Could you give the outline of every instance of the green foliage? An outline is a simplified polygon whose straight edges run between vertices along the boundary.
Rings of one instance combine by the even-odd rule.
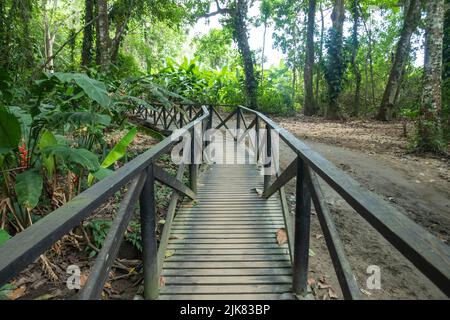
[[[195,60],[199,62],[200,65],[208,67],[212,69],[220,69],[227,67],[235,66],[238,61],[238,51],[232,48],[232,34],[231,29],[225,28],[223,29],[211,29],[208,34],[201,37],[194,37],[193,43],[196,47],[195,55]]]
[[[58,159],[60,159],[67,165],[71,166],[75,165],[79,165],[89,171],[94,172],[98,170],[100,166],[98,161],[98,157],[90,151],[82,148],[76,149],[68,146],[62,145],[58,145],[54,146],[50,146],[43,149],[43,153],[48,157],[50,156],[54,156]]]
[[[117,161],[124,157],[126,153],[127,148],[133,140],[137,132],[137,128],[132,128],[113,148],[108,154],[100,165],[100,169],[107,169]],[[96,170],[97,176],[103,177],[108,174],[109,171],[105,170],[102,170],[102,174]],[[92,185],[93,178],[94,176],[90,174],[88,177],[88,185]]]
[[[259,88],[258,104],[261,111],[267,113],[290,114],[295,111],[294,101],[293,100],[294,94],[291,82],[292,74],[286,65],[281,64],[280,66],[271,68],[265,71],[264,81]]]
[[[100,249],[102,247],[112,223],[112,221],[108,220],[91,220],[86,226],[87,228],[90,232],[92,236],[93,244],[96,247]],[[97,252],[91,248],[87,247],[86,250],[90,252],[89,256],[91,257],[96,256]]]
[[[132,220],[129,224],[129,225],[125,234],[125,240],[131,243],[138,251],[142,252],[142,245],[141,228],[140,224],[138,221]]]
[[[106,87],[102,82],[96,80],[89,77],[85,74],[77,73],[54,73],[49,79],[52,77],[56,77],[60,81],[63,83],[69,83],[73,81],[82,89],[85,94],[98,103],[103,107],[106,108],[110,105],[111,101],[109,97],[107,92]]]
[[[30,210],[37,206],[40,197],[42,192],[43,184],[43,179],[38,170],[34,169],[30,169],[16,175],[15,191],[17,196],[18,203],[22,206],[29,210]]]
[[[8,112],[4,108],[0,108],[0,154],[5,153],[18,146],[20,140],[21,134],[21,129],[20,124],[17,118],[12,114]]]
[[[9,240],[11,236],[9,234],[6,230],[0,228],[0,246],[8,240]]]

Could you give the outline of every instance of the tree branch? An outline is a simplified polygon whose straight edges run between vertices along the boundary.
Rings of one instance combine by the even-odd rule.
[[[219,8],[218,10],[210,13],[202,14],[197,16],[197,19],[203,18],[207,18],[220,14],[224,15],[226,14],[230,14],[231,16],[232,11],[231,9],[225,8]]]

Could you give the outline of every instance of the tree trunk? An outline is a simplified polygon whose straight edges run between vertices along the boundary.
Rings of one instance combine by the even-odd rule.
[[[352,40],[352,48],[351,63],[353,68],[353,72],[355,77],[355,86],[354,103],[352,113],[353,116],[357,117],[359,113],[360,107],[360,100],[361,78],[361,73],[358,64],[356,60],[358,52],[359,46],[358,35],[359,13],[358,2],[357,0],[353,0],[352,7],[351,6],[352,12],[353,21]]]
[[[397,88],[400,84],[400,80],[403,68],[404,68],[407,57],[409,53],[408,50],[410,47],[410,37],[417,27],[420,17],[420,0],[409,0],[409,6],[405,7],[405,11],[403,27],[401,33],[397,46],[394,60],[381,102],[378,113],[376,117],[378,120],[387,121],[391,120],[394,106],[394,101]]]
[[[244,67],[246,89],[248,97],[249,103],[249,107],[256,110],[257,108],[257,88],[258,84],[254,74],[254,65],[252,55],[248,41],[247,27],[246,26],[245,19],[247,11],[247,2],[244,0],[237,0],[236,4],[236,8],[233,15],[236,38],[240,52],[242,56]]]
[[[450,0],[445,0],[445,6],[444,29],[444,36],[443,59],[443,66],[442,85],[443,89],[442,90],[443,94],[442,99],[442,103],[445,107],[450,105]],[[444,137],[450,140],[450,116],[448,116],[445,125],[443,122]],[[450,111],[447,107],[447,115],[449,115]]]
[[[306,53],[305,59],[304,78],[304,87],[305,91],[304,102],[304,114],[310,116],[315,114],[316,110],[314,101],[313,82],[314,58],[314,36],[315,20],[316,0],[309,0],[308,18],[307,25]]]
[[[264,79],[264,63],[265,55],[264,57],[265,49],[266,36],[267,24],[267,17],[265,17],[264,22],[263,43],[262,46],[261,69],[261,84],[263,83]]]
[[[93,35],[93,27],[92,23],[88,24],[94,17],[94,0],[85,0],[85,14],[84,21],[85,25],[84,29],[82,47],[82,57],[81,66],[87,66],[91,63],[92,59]]]
[[[97,0],[97,10],[98,14],[96,35],[97,37],[96,41],[97,47],[97,62],[101,67],[105,71],[110,62],[110,56],[109,52],[110,46],[109,30],[108,9],[107,0]]]
[[[335,0],[331,17],[332,19],[332,25],[330,32],[329,40],[327,44],[328,54],[327,78],[329,97],[329,105],[325,115],[327,119],[338,119],[339,115],[339,104],[338,100],[342,87],[342,79],[345,67],[343,55],[343,24],[345,16],[344,4],[344,0]]]
[[[319,87],[321,74],[321,70],[323,61],[323,49],[324,29],[324,17],[322,5],[322,3],[320,0],[319,4],[319,8],[321,16],[321,26],[320,39],[319,56],[319,60],[318,64],[316,68],[317,69],[316,80],[315,100],[316,104],[319,102]]]
[[[115,36],[112,42],[111,49],[111,62],[116,62],[118,55],[118,54],[123,37],[127,28],[128,22],[131,17],[134,2],[132,0],[125,15],[122,19],[122,23],[118,23],[116,27],[116,31]]]
[[[419,150],[424,151],[440,152],[445,150],[445,146],[442,135],[440,114],[441,112],[441,92],[442,70],[443,31],[444,27],[444,0],[435,0],[426,2],[427,10],[425,33],[425,50],[424,65],[423,86],[419,119],[418,124],[418,129],[417,146]]]

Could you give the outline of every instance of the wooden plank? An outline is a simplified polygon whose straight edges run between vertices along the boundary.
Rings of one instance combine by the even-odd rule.
[[[238,294],[240,295],[232,294],[213,294],[209,293],[207,294],[184,294],[178,295],[162,294],[160,297],[161,300],[263,300],[294,300],[293,295],[281,294],[262,294],[258,293],[246,294]]]
[[[223,227],[227,226],[240,226],[271,225],[284,225],[284,221],[280,218],[277,220],[267,220],[260,219],[251,221],[251,219],[245,220],[234,219],[234,220],[227,219],[215,220],[207,220],[209,219],[199,220],[192,219],[186,220],[178,219],[174,225],[175,226],[190,226],[194,227],[203,226],[219,226]]]
[[[197,261],[185,262],[173,261],[175,262],[167,261],[165,262],[164,269],[207,269],[230,268],[234,269],[251,268],[269,268],[278,267],[286,268],[291,267],[289,260],[284,261],[279,261],[275,266],[273,261],[235,261],[237,262],[229,261],[212,262],[210,261]]]
[[[277,249],[281,248],[286,249],[287,245],[280,246],[274,242],[267,244],[250,244],[246,243],[222,244],[218,243],[210,244],[193,244],[189,243],[183,244],[177,244],[169,243],[168,249],[260,249],[264,248]]]
[[[165,276],[256,276],[279,275],[284,275],[291,276],[292,274],[291,268],[257,268],[253,269],[249,268],[237,269],[223,269],[219,268],[215,269],[165,269],[162,275]]]
[[[171,234],[171,238],[186,239],[227,239],[234,238],[232,239],[247,238],[271,238],[275,239],[276,235],[274,231],[274,233],[245,233],[225,233],[221,232],[221,233],[216,232],[214,233],[184,233],[174,232]]]
[[[253,229],[230,229],[216,230],[212,229],[194,230],[184,230],[177,229],[173,230],[173,234],[193,234],[191,235],[198,234],[230,234],[255,235],[263,233],[265,234],[271,232],[273,233],[273,236],[275,236],[275,232],[279,229],[277,228],[267,228],[263,229],[261,228],[257,230]]]
[[[168,285],[161,288],[161,293],[168,294],[203,294],[226,293],[240,294],[249,293],[283,293],[291,291],[291,285],[289,284],[279,285],[276,284],[272,285],[230,285],[222,286],[200,285],[194,286],[186,285],[172,286]]]
[[[287,253],[287,249],[280,248],[270,249],[234,249],[218,248],[216,249],[176,249],[175,252],[178,256],[183,255],[200,255],[204,256],[209,255],[242,255],[246,257],[245,255],[277,255],[279,254],[284,255]]]
[[[271,224],[273,223],[268,224],[256,225],[258,224],[234,225],[225,226],[223,225],[187,225],[175,223],[172,228],[172,230],[189,230],[198,231],[221,230],[225,229],[228,230],[253,230],[266,229],[271,230],[274,228],[279,229],[277,228],[282,228],[285,226],[282,224]]]
[[[165,286],[178,285],[230,285],[230,284],[234,285],[239,284],[243,285],[252,284],[290,284],[291,280],[291,276],[276,275],[264,276],[239,276],[233,275],[235,276],[165,276]]]
[[[217,215],[218,216],[210,215],[204,215],[197,218],[193,217],[182,216],[178,216],[176,220],[178,222],[183,222],[190,223],[188,222],[197,223],[209,222],[216,223],[221,221],[225,222],[229,221],[230,222],[240,222],[244,223],[248,221],[249,222],[255,222],[255,223],[268,221],[271,222],[277,221],[284,222],[283,217],[279,215],[270,216],[268,215],[264,216],[260,215],[248,216],[242,216],[238,215],[232,216],[225,215],[221,216]]]
[[[272,267],[277,266],[273,263],[284,262],[289,262],[289,256],[286,254],[279,254],[269,255],[265,254],[259,255],[233,255],[229,254],[215,255],[178,255],[178,251],[174,255],[166,259],[166,263],[169,262],[219,262],[234,262],[238,268],[240,262],[272,262]]]
[[[258,238],[236,239],[173,239],[169,240],[170,245],[171,244],[231,244],[236,243],[240,244],[251,243],[257,244],[258,243],[266,243],[273,244],[277,243],[274,236],[273,238],[272,238]]]

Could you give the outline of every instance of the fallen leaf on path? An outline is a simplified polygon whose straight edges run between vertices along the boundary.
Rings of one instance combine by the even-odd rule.
[[[258,195],[262,195],[263,191],[262,189],[256,188],[251,189],[254,190]]]
[[[318,288],[321,289],[327,289],[331,288],[331,285],[329,285],[325,283],[319,282],[318,284]]]
[[[309,249],[309,255],[310,257],[314,257],[316,255],[314,251],[311,249]]]
[[[15,300],[19,298],[24,295],[26,290],[26,286],[24,285],[22,286],[21,286],[12,291],[8,296],[9,299],[11,300]]]
[[[167,258],[173,256],[175,252],[175,250],[166,250],[165,254],[165,258]]]
[[[276,237],[278,245],[280,245],[280,246],[286,243],[287,243],[287,234],[285,229],[283,228],[281,228],[276,231]]]
[[[308,286],[314,286],[316,282],[314,278],[308,278],[307,283]]]
[[[85,284],[88,278],[88,275],[84,273],[83,272],[80,276],[80,285],[82,288]]]
[[[160,276],[159,281],[159,286],[161,287],[165,286],[166,281],[165,278],[166,277]]]
[[[338,299],[338,296],[337,295],[332,288],[328,288],[328,294],[331,299]]]
[[[360,291],[367,296],[371,296],[373,294],[368,291],[362,288],[360,288]]]

